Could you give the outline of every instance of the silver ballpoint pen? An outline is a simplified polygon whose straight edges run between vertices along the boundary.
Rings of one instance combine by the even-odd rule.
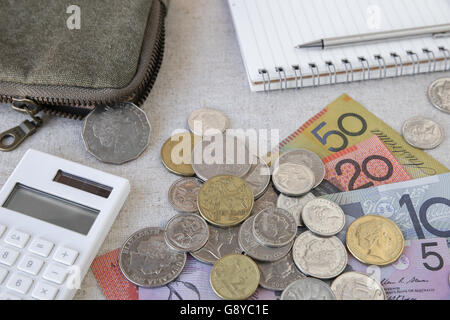
[[[384,41],[415,38],[427,36],[431,36],[435,38],[450,37],[450,24],[443,24],[441,25],[437,25],[414,28],[394,30],[379,32],[331,38],[326,38],[298,45],[295,47],[299,49],[312,48],[320,48],[322,49],[335,47],[353,45],[357,45],[372,42],[380,42]]]

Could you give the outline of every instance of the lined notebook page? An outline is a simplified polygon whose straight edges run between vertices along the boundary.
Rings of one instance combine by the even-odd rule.
[[[261,84],[263,79],[259,72],[262,68],[268,72],[271,80],[278,82],[272,84],[272,89],[280,88],[280,77],[284,82],[285,74],[276,72],[277,67],[283,68],[287,79],[295,80],[295,74],[291,67],[298,64],[304,76],[312,75],[311,64],[315,64],[322,75],[322,84],[335,80],[329,78],[329,68],[325,62],[331,61],[336,71],[344,73],[339,77],[338,82],[346,81],[351,74],[349,70],[354,69],[353,80],[368,78],[368,74],[363,74],[359,57],[364,57],[372,69],[371,78],[384,76],[378,68],[384,64],[393,66],[395,62],[390,53],[397,53],[404,64],[408,64],[418,58],[422,61],[427,61],[432,55],[424,53],[423,48],[433,52],[436,58],[443,58],[444,54],[438,47],[450,48],[450,38],[436,39],[425,37],[417,39],[389,41],[383,43],[369,44],[323,50],[319,49],[295,49],[295,45],[324,38],[441,24],[450,23],[450,0],[302,0],[228,0],[231,10],[244,62],[252,89],[257,90],[263,89]],[[428,71],[428,64],[422,64],[419,69],[412,70],[413,66],[405,66],[404,74],[420,71],[424,72]],[[393,76],[399,73],[399,69],[387,68],[387,76]],[[312,85],[312,79],[305,79],[305,85]],[[407,50],[416,53],[418,57],[408,55]],[[376,59],[375,54],[383,57],[385,61]],[[350,64],[344,65],[342,59],[347,59]],[[444,67],[444,62],[440,62],[438,69]],[[291,81],[287,86],[292,87],[296,84]]]

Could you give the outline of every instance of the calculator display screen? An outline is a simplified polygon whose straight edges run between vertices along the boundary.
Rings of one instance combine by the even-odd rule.
[[[82,234],[87,235],[100,211],[58,197],[26,186],[21,184],[16,184],[13,190],[4,204],[3,207],[20,213]]]

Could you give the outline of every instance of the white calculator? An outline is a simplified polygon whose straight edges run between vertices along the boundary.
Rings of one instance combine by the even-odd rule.
[[[71,299],[89,268],[129,193],[130,187],[128,180],[63,159],[33,150],[29,149],[0,192],[0,299],[37,299],[41,300],[64,299]]]

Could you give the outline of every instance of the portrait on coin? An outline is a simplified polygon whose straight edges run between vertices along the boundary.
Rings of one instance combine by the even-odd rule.
[[[443,85],[437,90],[437,94],[440,99],[442,105],[443,105],[448,109],[450,109],[450,81],[445,81]]]
[[[395,236],[392,229],[385,224],[379,222],[375,220],[370,220],[365,222],[358,226],[355,232],[356,237],[358,242],[358,246],[363,250],[366,255],[384,260],[389,260],[394,248],[394,243]]]

